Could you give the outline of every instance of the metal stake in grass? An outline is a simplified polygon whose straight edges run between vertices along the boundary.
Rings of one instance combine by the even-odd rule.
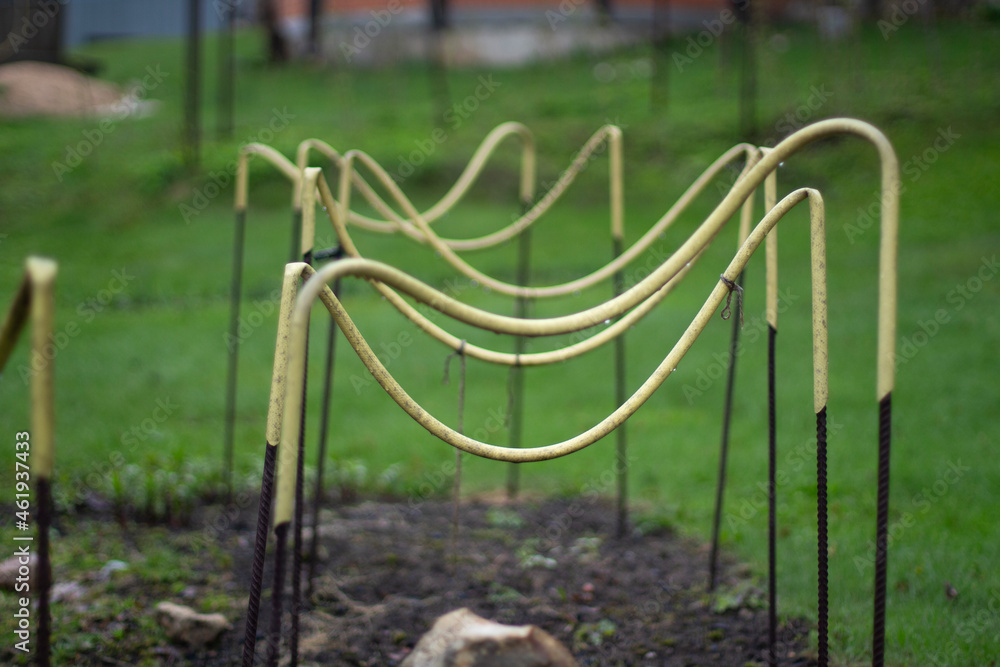
[[[296,667],[298,663],[299,624],[301,607],[301,591],[304,491],[303,486],[304,482],[305,408],[303,403],[299,417],[299,429],[298,454],[296,458],[293,538],[290,654],[292,667]],[[313,257],[315,230],[315,178],[303,173],[298,183],[301,187],[301,233],[300,237],[302,260],[305,264],[311,266]],[[308,375],[305,371],[302,376],[302,393],[306,396]],[[328,348],[328,356],[332,354],[332,349]],[[308,331],[305,342],[308,348]],[[306,353],[306,368],[308,357],[308,349]],[[328,382],[332,378],[327,376]]]
[[[622,255],[624,248],[624,201],[622,176],[623,170],[622,146],[620,132],[609,137],[609,152],[610,156],[609,179],[611,218],[612,261],[616,260]],[[628,446],[626,424],[623,423],[616,431],[616,444],[615,465],[617,488],[616,536],[620,538],[625,536],[627,529],[628,465]],[[616,407],[624,404],[627,399],[625,332],[615,338],[615,403]],[[625,290],[624,268],[619,268],[613,275],[613,296],[618,298]]]
[[[51,619],[49,596],[52,580],[49,538],[52,510],[51,482],[54,465],[55,420],[54,413],[54,363],[46,354],[54,328],[54,294],[58,265],[54,260],[33,256],[26,260],[24,278],[0,329],[0,373],[6,364],[21,332],[30,318],[32,327],[31,346],[33,358],[50,359],[41,368],[33,369],[30,389],[31,403],[31,432],[15,433],[16,469],[23,472],[29,469],[36,479],[36,513],[38,525],[38,561],[36,594],[38,601],[38,639],[35,653],[37,664],[48,667],[51,659]],[[30,546],[31,537],[21,535],[12,539]],[[17,527],[22,531],[27,531],[30,521],[19,521]],[[19,499],[17,509],[27,513],[27,503]]]
[[[288,342],[291,317],[301,275],[301,264],[290,264],[286,266],[282,287],[282,295],[279,308],[278,327],[266,430],[264,466],[253,559],[243,651],[242,667],[253,667],[255,658],[255,648],[268,533],[269,529],[278,444],[280,439],[287,371]],[[278,650],[269,644],[269,653]]]
[[[238,155],[234,202],[234,215],[235,219],[230,298],[230,324],[226,344],[228,353],[224,424],[223,457],[223,475],[227,496],[231,498],[232,483],[238,377],[238,356],[241,339],[239,332],[242,282],[245,248],[245,231],[248,203],[249,157],[256,155],[261,156],[290,180],[296,182],[299,177],[294,165],[282,155],[270,147],[257,143],[244,146]],[[290,261],[294,261],[300,256],[295,244],[300,233],[301,223],[301,209],[293,194],[292,232],[294,241]]]
[[[709,576],[708,591],[712,592],[716,589],[721,518],[726,480],[729,438],[735,380],[736,365],[740,326],[742,319],[742,302],[739,298],[735,307],[735,315],[731,317],[732,324],[722,424],[714,513],[709,561]],[[740,273],[734,285],[742,290],[744,273]]]
[[[711,593],[716,589],[721,520],[727,472],[729,440],[735,380],[739,335],[743,320],[743,305],[741,296],[737,299],[735,315],[732,319],[732,323],[721,435],[711,544],[709,560],[709,578],[708,589]],[[751,192],[741,209],[738,247],[742,246],[749,234],[753,214],[754,196]],[[756,163],[758,156],[756,152],[748,151],[746,164],[740,178]],[[736,277],[734,286],[742,296],[745,270]],[[768,181],[773,180],[773,173],[767,176]]]
[[[820,667],[828,667],[828,537],[827,494],[827,407],[829,390],[828,385],[828,338],[825,229],[822,199],[818,194],[811,203],[812,316],[813,334],[814,406],[816,417],[817,447],[817,541],[818,563],[818,663]]]
[[[335,367],[337,328],[336,322],[331,318],[329,324],[327,343],[327,355],[324,371],[324,383],[322,409],[319,430],[316,477],[311,520],[311,535],[309,551],[309,564],[307,574],[307,598],[312,596],[316,565],[318,558],[318,550],[319,520],[324,489],[323,485],[329,425],[329,418]],[[333,284],[333,292],[339,299],[340,289],[340,280]]]
[[[445,370],[443,380],[444,384],[449,384],[449,370],[451,358],[455,356],[459,356],[459,379],[457,405],[456,432],[464,435],[464,418],[466,375],[466,358],[464,354],[464,339],[458,350],[447,357],[445,363]],[[451,550],[452,563],[456,563],[457,555],[457,541],[459,522],[460,496],[461,490],[462,461],[461,450],[456,449],[455,456],[455,471],[453,489],[453,511],[451,537]]]
[[[766,318],[768,326],[767,384],[768,406],[768,481],[767,486],[768,512],[768,667],[775,667],[777,663],[776,547],[776,348],[778,308],[778,247],[777,228],[770,230],[765,242],[766,266]],[[765,209],[769,210],[774,207],[776,200],[776,180],[772,173],[765,182]]]
[[[524,406],[523,396],[524,390],[523,367],[518,364],[510,366],[508,411],[509,429],[509,447],[518,448],[522,445]],[[526,227],[519,235],[517,281],[519,285],[527,285],[530,280],[531,229]],[[516,499],[519,491],[519,468],[517,463],[508,463],[506,488],[508,500]],[[527,318],[529,304],[527,297],[515,297],[514,317]],[[514,340],[514,354],[519,357],[525,352],[527,339],[518,335]],[[526,202],[523,206],[525,213],[530,205]]]

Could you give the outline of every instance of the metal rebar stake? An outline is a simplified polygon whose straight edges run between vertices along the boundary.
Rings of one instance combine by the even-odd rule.
[[[307,598],[312,596],[318,549],[319,518],[324,490],[325,461],[327,452],[330,407],[335,370],[336,340],[338,328],[334,319],[330,318],[327,341],[327,356],[324,371],[324,382],[322,410],[319,429],[316,478],[316,485],[314,491],[311,524],[312,531],[309,550],[309,562],[307,574]],[[333,284],[333,294],[339,298],[340,294],[340,279]]]
[[[524,369],[519,364],[510,367],[509,434],[509,446],[513,448],[521,448],[523,432],[523,419]],[[526,228],[519,234],[517,281],[519,285],[526,286],[530,279],[530,265],[531,233],[530,228]],[[520,478],[519,463],[508,463],[506,490],[508,500],[516,499],[519,492]],[[519,296],[515,301],[514,316],[520,318],[526,318],[528,311],[528,299]],[[526,348],[526,337],[519,336],[514,339],[514,353],[519,356],[523,354]],[[527,211],[529,205],[525,204],[522,208]]]
[[[266,547],[269,528],[271,503],[273,495],[277,446],[265,442],[265,453],[253,559],[252,566],[246,626],[245,628],[242,663],[243,667],[253,667],[255,660],[255,652],[262,585],[266,554]]]
[[[735,379],[736,365],[739,342],[739,334],[742,315],[742,301],[737,299],[735,310],[731,317],[732,324],[725,395],[723,410],[723,418],[720,442],[720,451],[710,553],[708,591],[714,592],[717,582],[720,530],[727,472],[728,450]],[[742,287],[745,275],[742,273],[737,277],[736,284]]]
[[[616,431],[616,452],[615,467],[617,482],[616,517],[616,534],[618,538],[624,537],[627,531],[628,481],[628,455],[627,424],[623,422]],[[626,376],[626,357],[625,334],[623,333],[615,339],[614,363],[615,367],[615,408],[625,403],[627,399]],[[615,272],[613,279],[613,293],[616,298],[625,290],[624,271],[620,270]],[[612,237],[612,260],[617,258],[623,253],[623,239],[617,235]]]
[[[230,298],[230,323],[229,332],[226,342],[228,357],[224,433],[223,473],[227,500],[231,500],[232,492],[233,457],[235,434],[235,421],[239,348],[240,344],[239,331],[239,322],[241,301],[246,209],[237,209],[235,216],[235,226],[233,252],[233,265]]]

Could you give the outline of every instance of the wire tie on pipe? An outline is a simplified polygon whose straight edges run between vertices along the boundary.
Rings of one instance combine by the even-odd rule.
[[[464,356],[464,349],[466,344],[466,340],[462,339],[459,346],[456,351],[448,355],[445,361],[443,378],[442,382],[446,385],[449,384],[450,378],[449,370],[452,358],[459,356]]]
[[[731,316],[730,303],[734,289],[737,293],[737,307],[739,311],[740,321],[740,327],[743,328],[743,309],[742,305],[743,295],[743,288],[734,281],[729,280],[724,275],[720,274],[720,278],[729,291],[727,297],[725,306],[720,314],[723,320],[728,320]]]
[[[344,249],[339,245],[329,248],[318,250],[313,253],[313,259],[318,261],[325,260],[334,260],[343,258],[345,255]]]

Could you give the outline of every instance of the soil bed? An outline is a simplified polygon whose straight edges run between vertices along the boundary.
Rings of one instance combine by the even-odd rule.
[[[766,665],[767,614],[762,593],[741,566],[725,563],[718,597],[707,597],[707,549],[652,523],[640,523],[627,538],[614,539],[613,509],[601,502],[582,498],[510,504],[467,502],[461,508],[459,533],[452,548],[452,504],[444,501],[424,502],[416,506],[368,502],[323,514],[317,574],[308,611],[303,615],[300,654],[304,660],[327,665],[397,665],[438,616],[464,606],[483,617],[505,623],[539,625],[563,642],[582,665]],[[809,625],[798,621],[784,624],[779,630],[780,665],[814,665],[807,648]]]
[[[746,667],[766,664],[767,613],[760,585],[739,564],[724,562],[717,596],[706,595],[707,549],[654,521],[639,519],[626,538],[614,539],[613,508],[592,497],[502,503],[479,500],[462,503],[458,536],[452,543],[451,502],[363,502],[324,510],[321,519],[316,577],[301,619],[300,664],[392,667],[399,664],[437,617],[462,606],[499,623],[539,625],[566,645],[581,665],[723,665]],[[256,509],[253,502],[234,512],[218,505],[200,508],[185,529],[110,520],[111,511],[59,517],[53,539],[54,575],[59,591],[52,606],[55,664],[238,665],[242,649]],[[153,609],[163,599],[186,605],[200,612],[222,612],[234,626],[213,647],[196,650],[171,642],[154,620]],[[816,665],[808,646],[809,623],[796,620],[782,623],[779,636],[779,665]],[[257,644],[258,663],[266,653],[274,539],[270,539]],[[8,646],[0,648],[0,663],[28,664]],[[0,612],[12,611],[12,597],[0,594]],[[289,596],[285,594],[285,641],[289,634]],[[281,653],[287,665],[287,643]]]

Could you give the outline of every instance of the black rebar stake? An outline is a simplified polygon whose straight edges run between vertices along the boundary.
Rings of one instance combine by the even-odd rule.
[[[888,550],[887,535],[888,527],[891,427],[891,393],[887,393],[879,402],[879,438],[876,541],[873,640],[873,667],[884,667],[886,586],[887,580]]]
[[[37,483],[36,490],[38,501],[38,535],[39,539],[38,554],[39,559],[38,578],[38,610],[39,618],[38,647],[36,653],[37,664],[43,667],[49,667],[51,658],[51,633],[50,592],[52,581],[49,532],[51,524],[52,507],[51,480],[41,476]]]
[[[768,429],[769,433],[768,452],[768,643],[768,667],[775,667],[777,663],[777,622],[776,599],[776,486],[775,482],[776,458],[776,378],[775,363],[776,329],[769,325],[768,330]]]
[[[318,549],[319,518],[324,490],[323,485],[328,436],[330,407],[334,377],[337,332],[338,328],[335,320],[330,317],[327,344],[327,356],[324,374],[323,406],[319,430],[316,479],[313,500],[313,508],[311,520],[312,531],[309,550],[309,562],[307,574],[307,599],[312,597]],[[333,287],[334,296],[340,297],[340,278],[336,278]]]
[[[509,431],[509,447],[520,448],[522,443],[523,425],[524,368],[516,363],[510,368],[508,409]],[[526,286],[530,280],[531,231],[529,226],[520,232],[518,250],[517,285]],[[520,468],[518,463],[508,463],[506,489],[508,500],[516,499],[519,492],[519,476]],[[529,303],[526,297],[516,297],[513,315],[518,318],[527,317]],[[525,352],[527,340],[523,335],[514,338],[514,353],[518,358]],[[522,214],[530,210],[530,203],[522,203]]]
[[[242,663],[243,667],[253,667],[255,659],[255,652],[260,603],[270,519],[270,511],[273,491],[277,446],[266,443],[255,543],[251,577],[246,626],[245,630]]]
[[[268,667],[277,667],[280,650],[281,625],[282,621],[283,592],[286,564],[288,522],[284,522],[274,527],[276,541],[274,571],[274,580],[272,588],[272,614],[268,638],[267,663]]]
[[[623,422],[616,430],[616,476],[617,480],[616,529],[616,537],[623,538],[627,533],[628,458],[627,422]],[[625,334],[623,333],[615,339],[615,408],[621,407],[627,399],[626,380],[626,357]],[[613,293],[616,298],[625,291],[624,271],[618,269],[613,276]],[[612,260],[617,259],[623,252],[623,238],[612,237]]]
[[[827,458],[827,408],[825,404],[816,415],[817,447],[817,513],[818,587],[818,667],[827,667],[828,663],[828,533]]]
[[[233,451],[234,447],[239,341],[239,324],[245,231],[246,209],[236,210],[233,255],[233,265],[230,301],[230,323],[229,334],[226,340],[228,356],[224,434],[223,475],[226,488],[226,499],[231,500],[232,490]]]
[[[455,471],[453,490],[453,510],[451,540],[451,556],[454,563],[457,558],[457,543],[459,520],[462,465],[462,450],[456,448]],[[464,436],[464,418],[466,375],[466,358],[464,352],[465,343],[464,339],[455,354],[459,357],[460,371],[457,404],[456,431]],[[447,368],[453,355],[449,355],[446,365],[445,384],[448,380]]]
[[[722,429],[720,441],[720,451],[710,553],[708,591],[714,592],[717,582],[720,529],[727,472],[728,450],[731,419],[735,380],[736,364],[739,341],[739,334],[742,318],[742,299],[736,299],[736,317],[729,317],[732,321],[732,329],[729,353],[726,388],[724,401]],[[742,286],[745,275],[741,273],[736,280],[737,285]]]

